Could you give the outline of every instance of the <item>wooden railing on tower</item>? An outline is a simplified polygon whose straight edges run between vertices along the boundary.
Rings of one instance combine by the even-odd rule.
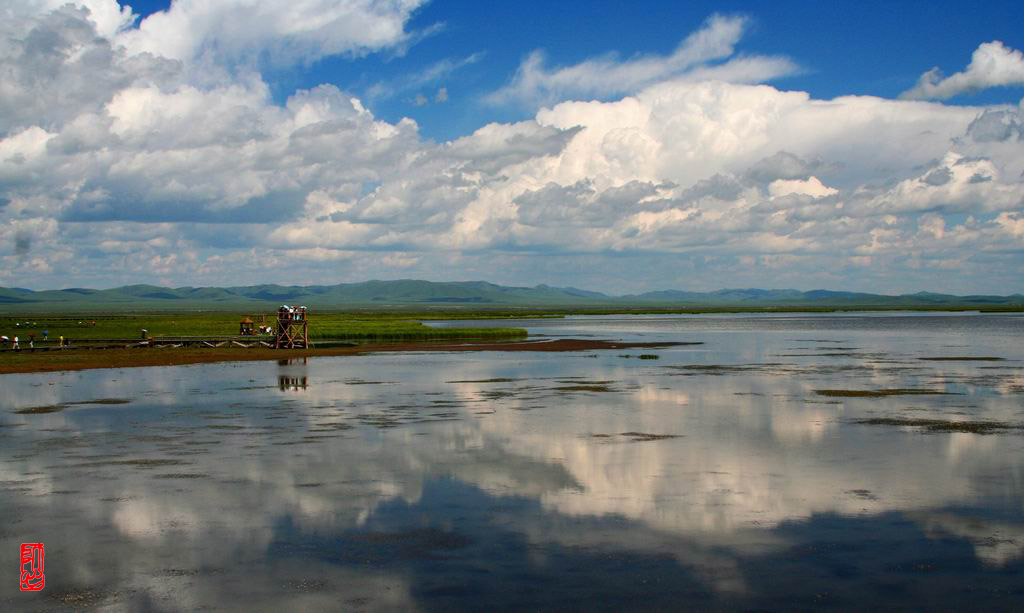
[[[275,348],[284,348],[289,349],[309,347],[307,311],[306,307],[295,307],[283,306],[278,309],[278,315],[275,338]]]

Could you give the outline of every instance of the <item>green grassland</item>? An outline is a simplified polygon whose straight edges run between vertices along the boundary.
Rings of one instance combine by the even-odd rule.
[[[558,318],[575,314],[603,315],[622,314],[697,314],[815,312],[833,312],[858,309],[838,307],[714,307],[692,308],[522,308],[450,308],[353,309],[329,312],[312,311],[308,322],[311,341],[349,340],[360,341],[400,340],[405,341],[473,338],[480,339],[504,339],[524,337],[527,332],[519,328],[488,326],[465,328],[438,328],[425,325],[422,321],[443,320],[470,320],[493,321],[529,318]],[[61,335],[74,341],[97,339],[140,339],[144,328],[150,337],[173,336],[228,336],[238,334],[240,319],[250,315],[260,324],[261,311],[224,311],[216,310],[165,312],[140,311],[135,313],[84,310],[76,312],[0,313],[0,335],[19,336],[24,344],[31,332],[39,343],[45,329],[52,343]],[[1008,306],[974,307],[943,306],[927,308],[917,307],[912,310],[1012,312],[1020,309]],[[266,311],[266,322],[273,326],[275,313]],[[890,305],[876,310],[898,310]]]
[[[27,346],[28,335],[33,333],[38,344],[46,330],[51,344],[61,336],[74,341],[86,341],[96,339],[140,339],[144,328],[150,337],[173,336],[229,336],[238,334],[240,319],[253,313],[201,312],[191,313],[87,314],[39,314],[12,316],[0,316],[0,335],[19,336],[23,347]],[[309,316],[309,332],[311,341],[345,340],[400,340],[404,341],[460,339],[507,339],[527,336],[524,329],[504,327],[438,328],[427,326],[408,314],[377,314],[323,313]],[[267,314],[267,325],[274,325],[273,315]]]

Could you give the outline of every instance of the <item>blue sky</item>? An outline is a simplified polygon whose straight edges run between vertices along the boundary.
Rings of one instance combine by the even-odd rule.
[[[6,75],[0,117],[0,286],[228,285],[272,282],[325,283],[381,278],[478,279],[517,285],[568,285],[614,292],[749,286],[872,290],[1024,293],[1024,37],[1020,2],[934,3],[508,2],[504,3],[374,0],[116,2],[112,0],[29,0],[0,6],[0,67]]]
[[[368,107],[379,117],[395,122],[406,116],[416,119],[424,135],[437,141],[460,137],[491,121],[516,121],[532,116],[533,109],[517,105],[484,105],[480,99],[510,79],[525,56],[532,50],[544,49],[553,64],[571,64],[614,51],[623,57],[669,53],[683,38],[714,13],[750,16],[752,24],[740,47],[740,52],[789,56],[801,67],[800,73],[773,81],[782,87],[805,91],[820,99],[853,94],[895,97],[913,85],[921,73],[937,65],[947,73],[958,71],[980,42],[997,39],[1016,49],[1024,48],[1024,10],[1020,2],[990,1],[979,7],[969,3],[899,2],[671,2],[475,2],[432,2],[413,12],[407,30],[430,33],[403,54],[373,54],[359,58],[339,56],[267,73],[276,101],[281,102],[297,90],[327,83],[363,96],[380,82],[404,83],[441,62],[475,59],[445,76],[389,96],[368,99]],[[959,95],[950,103],[975,104],[1014,103],[1024,97],[1024,87],[1017,86]],[[142,17],[168,7],[170,2],[120,1]],[[441,86],[449,91],[447,105],[432,102]],[[417,93],[432,101],[417,107]]]

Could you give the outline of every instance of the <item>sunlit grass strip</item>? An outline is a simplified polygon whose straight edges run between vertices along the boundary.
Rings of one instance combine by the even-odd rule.
[[[42,346],[42,331],[48,331],[48,342],[55,345],[60,336],[79,342],[94,339],[140,339],[144,329],[149,337],[220,337],[238,334],[240,318],[251,314],[241,313],[175,313],[92,316],[71,316],[67,315],[0,317],[0,334],[19,337],[23,346],[27,345],[29,334],[34,334],[36,343]],[[411,318],[397,319],[391,316],[353,315],[333,313],[320,314],[312,313],[309,320],[310,339],[315,340],[400,340],[509,339],[526,337],[526,331],[519,328],[498,327],[446,328],[428,326]],[[274,326],[276,321],[268,316],[267,325]]]

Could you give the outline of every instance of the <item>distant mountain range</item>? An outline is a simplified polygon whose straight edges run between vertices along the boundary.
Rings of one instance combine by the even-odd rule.
[[[1024,295],[1016,294],[1008,296],[980,295],[961,296],[924,292],[894,296],[864,293],[818,290],[804,292],[796,290],[726,289],[706,293],[671,290],[616,296],[568,287],[512,287],[483,282],[434,282],[415,280],[395,280],[312,286],[261,285],[234,287],[189,287],[171,288],[148,285],[133,285],[103,290],[76,288],[38,291],[16,288],[0,288],[0,310],[45,309],[184,309],[252,307],[275,307],[283,303],[320,308],[408,306],[468,306],[491,307],[509,306],[562,307],[694,307],[822,307],[939,308],[945,306],[970,307],[992,307],[1024,305]]]

